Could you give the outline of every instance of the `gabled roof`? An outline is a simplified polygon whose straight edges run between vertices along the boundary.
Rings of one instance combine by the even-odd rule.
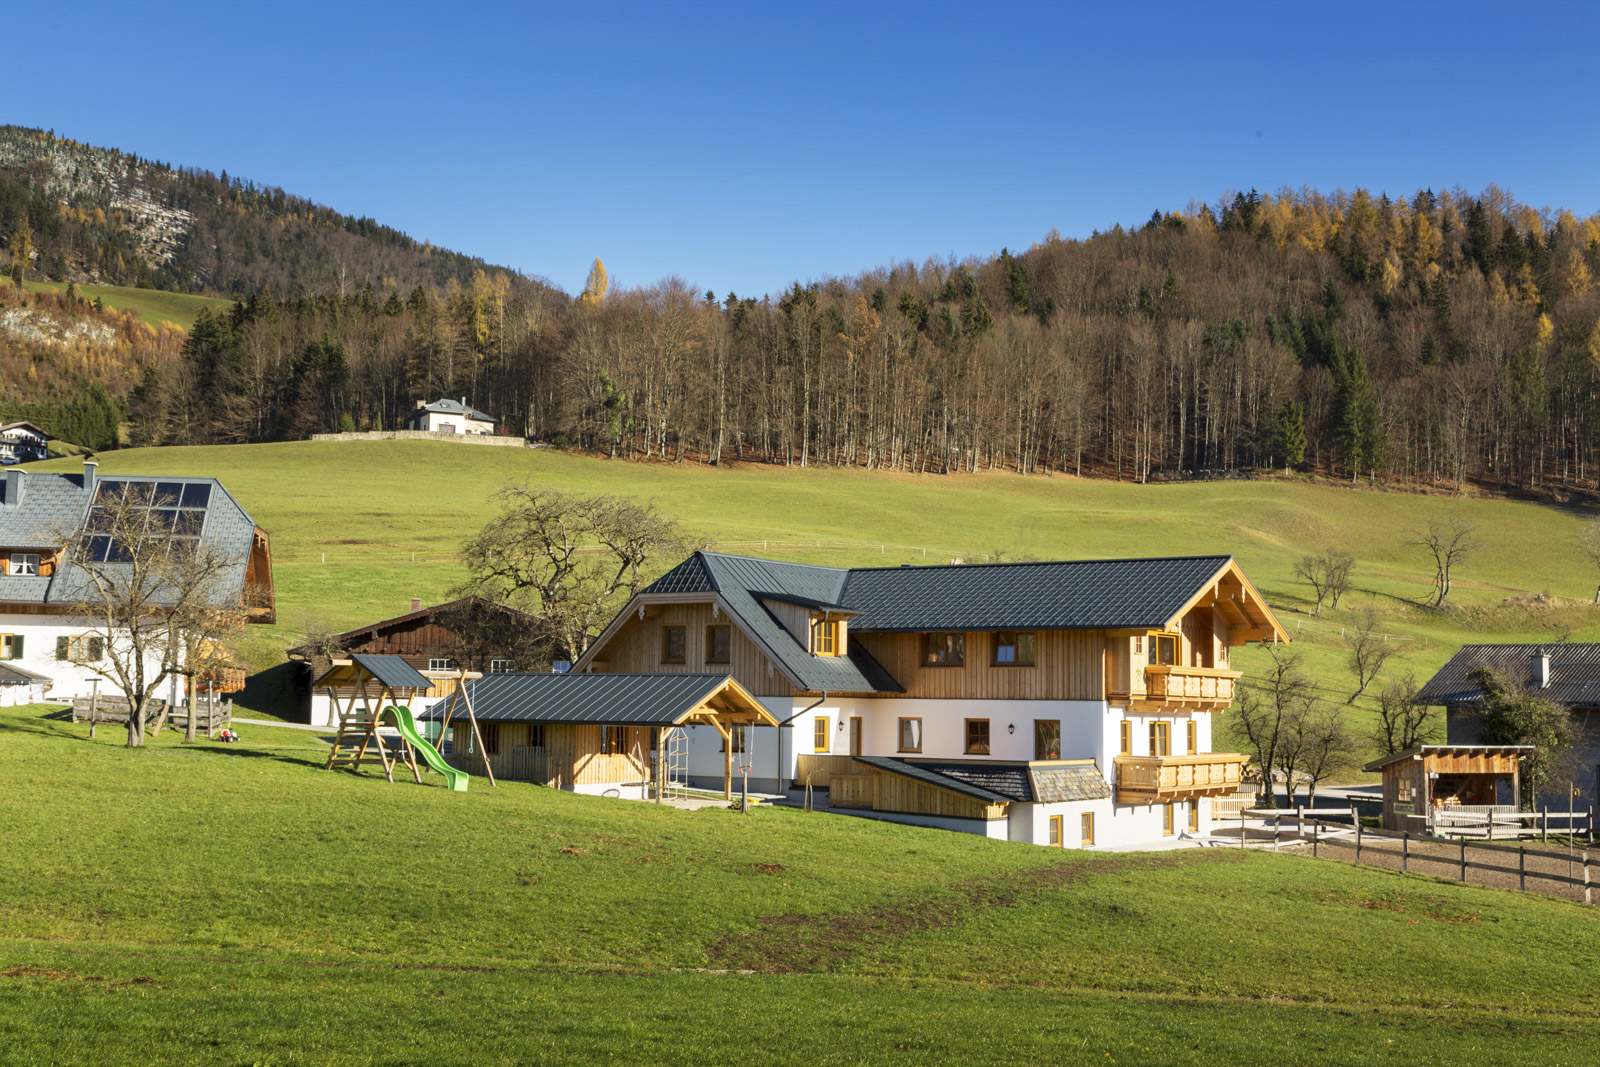
[[[0,434],[16,429],[25,429],[47,440],[53,439],[51,435],[33,423],[26,421],[15,421],[15,422],[0,424]]]
[[[1482,690],[1470,676],[1480,666],[1500,671],[1536,692],[1571,707],[1600,707],[1600,643],[1558,643],[1544,644],[1465,644],[1420,690],[1417,697],[1419,703],[1434,705],[1470,704],[1482,699]],[[1548,654],[1550,663],[1549,684],[1542,688],[1534,687],[1533,660],[1541,652]]]
[[[1519,755],[1534,751],[1533,745],[1422,745],[1369,762],[1362,769],[1367,772],[1374,772],[1394,763],[1416,760],[1425,760],[1432,757],[1503,755]]]
[[[382,686],[394,689],[427,690],[435,684],[415,669],[402,656],[390,655],[354,654],[347,660],[337,660],[313,682],[313,687],[355,685],[358,681],[375,680]]]
[[[492,422],[497,421],[492,416],[466,404],[460,400],[444,398],[427,404],[408,413],[408,418],[419,412],[427,412],[443,414],[463,415],[471,419]]]
[[[671,726],[707,709],[745,716],[768,725],[778,725],[762,705],[727,675],[697,674],[566,674],[493,674],[468,682],[467,688],[477,720],[488,722],[527,722],[596,725]],[[442,719],[446,712],[446,701],[435,705],[424,718]]]
[[[0,663],[0,686],[15,685],[28,685],[40,683],[48,683],[53,680],[48,677],[9,663]]]
[[[436,613],[475,603],[486,609],[521,616],[529,620],[536,620],[536,616],[502,604],[498,604],[476,595],[470,595],[455,600],[422,608],[397,616],[377,621],[334,635],[334,639],[346,644],[382,629],[401,625],[430,616]],[[309,646],[303,645],[287,649],[285,655],[305,655]]]

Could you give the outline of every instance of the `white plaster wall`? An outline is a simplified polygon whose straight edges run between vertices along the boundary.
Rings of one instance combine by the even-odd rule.
[[[424,417],[421,428],[426,431],[439,432],[454,432],[460,434],[493,434],[494,424],[482,420],[470,419],[466,416],[445,413],[427,412]]]
[[[754,727],[748,730],[751,788],[766,791],[779,789],[778,778],[782,779],[784,789],[794,777],[797,751],[811,752],[813,714],[784,728]],[[713,727],[702,725],[687,728],[689,739],[688,772],[691,780],[702,783],[713,783],[720,790],[724,771],[724,756],[721,736]],[[757,700],[781,723],[811,702],[798,703],[791,697],[757,697]],[[740,782],[736,755],[735,786]],[[803,739],[805,748],[796,748]]]
[[[56,661],[55,656],[57,637],[81,636],[91,632],[86,620],[64,616],[0,614],[0,633],[21,634],[24,638],[24,651],[21,659],[6,661],[52,680],[44,694],[47,701],[69,702],[76,697],[89,697],[93,691],[95,679],[100,681],[99,690],[102,695],[123,696],[114,677],[94,671],[94,665],[110,671],[109,655],[96,664]],[[172,699],[173,685],[177,685],[177,699],[183,700],[182,683],[163,681],[155,695],[164,700]],[[146,663],[147,677],[154,677],[160,668],[160,657],[151,656]]]
[[[1026,761],[1034,758],[1034,720],[1060,720],[1062,729],[1062,758],[1093,758],[1106,771],[1106,704],[1100,701],[1045,701],[892,698],[855,701],[850,713],[863,716],[863,754],[879,756],[919,755],[925,758]],[[965,720],[987,718],[990,722],[990,752],[988,757],[968,756],[965,750]],[[921,753],[901,753],[898,748],[899,718],[922,718],[923,740]]]

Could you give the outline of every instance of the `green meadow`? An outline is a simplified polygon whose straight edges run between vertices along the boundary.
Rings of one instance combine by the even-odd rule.
[[[679,811],[514,783],[453,794],[430,775],[423,785],[320,769],[326,749],[316,735],[283,727],[245,727],[241,744],[185,743],[170,730],[141,751],[122,749],[117,729],[66,723],[42,708],[0,709],[6,765],[0,862],[0,1047],[4,1063],[189,1064],[842,1063],[1232,1063],[1258,1059],[1305,1064],[1480,1062],[1551,1065],[1589,1063],[1600,1032],[1596,913],[1570,903],[1295,857],[1224,849],[1125,855],[1073,853],[793,809]]]
[[[107,307],[138,313],[142,322],[154,325],[168,324],[189,330],[201,309],[217,310],[231,307],[233,300],[141,288],[114,286],[83,285],[77,287],[78,294],[89,302],[99,298]],[[23,286],[30,291],[60,292],[66,290],[66,283],[27,281]]]
[[[1600,611],[1590,606],[1600,574],[1583,559],[1572,538],[1594,509],[1513,500],[1404,493],[1292,479],[1146,485],[999,473],[949,476],[737,465],[725,468],[613,461],[555,451],[402,441],[396,442],[314,442],[195,448],[129,449],[100,455],[105,473],[216,475],[272,536],[280,623],[253,632],[245,650],[254,667],[269,668],[306,628],[351,626],[407,611],[412,596],[431,602],[446,598],[464,575],[455,555],[460,542],[495,515],[494,492],[510,481],[526,481],[571,493],[615,493],[647,498],[720,550],[832,565],[933,564],[992,555],[1064,558],[1224,553],[1234,554],[1280,616],[1328,699],[1343,701],[1352,691],[1341,634],[1364,605],[1373,605],[1398,653],[1385,673],[1413,671],[1423,680],[1465,641],[1600,639]],[[1472,523],[1482,547],[1457,569],[1451,602],[1444,612],[1423,607],[1432,589],[1431,558],[1408,542],[1429,517],[1454,515]],[[1308,588],[1292,574],[1300,556],[1328,546],[1357,558],[1352,590],[1336,609],[1311,617]],[[1265,653],[1247,648],[1235,660],[1249,674]],[[77,462],[63,459],[39,468],[71,471]],[[1356,704],[1358,720],[1369,714],[1370,694]]]

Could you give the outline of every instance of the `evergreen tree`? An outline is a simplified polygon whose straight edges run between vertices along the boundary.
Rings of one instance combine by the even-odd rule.
[[[1005,272],[1007,295],[1013,307],[1024,314],[1030,311],[1033,299],[1028,271],[1025,263],[1009,254],[1008,250],[1002,249],[1001,262]]]
[[[1307,445],[1303,406],[1296,400],[1290,399],[1280,409],[1275,420],[1273,440],[1273,450],[1275,454],[1283,457],[1285,473],[1289,473],[1291,468],[1303,462]]]
[[[1340,459],[1355,481],[1364,467],[1373,473],[1383,466],[1386,451],[1381,415],[1372,392],[1370,373],[1364,358],[1355,350],[1337,352],[1334,365],[1335,393],[1333,403],[1333,423]]]

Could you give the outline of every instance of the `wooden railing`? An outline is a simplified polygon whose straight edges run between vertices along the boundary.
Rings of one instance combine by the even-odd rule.
[[[1238,790],[1246,757],[1236,753],[1209,753],[1197,755],[1160,757],[1121,756],[1115,757],[1116,777],[1116,802],[1121,803],[1145,804],[1231,794]]]
[[[1235,682],[1241,676],[1240,672],[1214,668],[1171,666],[1147,666],[1144,671],[1146,692],[1143,703],[1158,705],[1185,705],[1221,708],[1231,703],[1234,697]]]

